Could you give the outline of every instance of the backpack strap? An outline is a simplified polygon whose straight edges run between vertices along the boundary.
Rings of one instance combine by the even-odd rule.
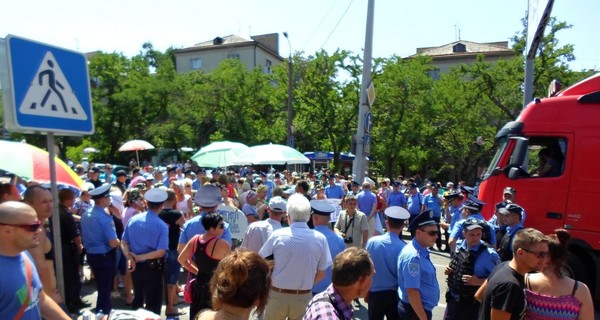
[[[15,318],[15,320],[20,320],[24,313],[29,303],[30,299],[31,292],[32,286],[32,267],[31,262],[25,253],[23,252],[21,255],[23,259],[25,265],[26,271],[27,293],[26,297],[17,314]]]

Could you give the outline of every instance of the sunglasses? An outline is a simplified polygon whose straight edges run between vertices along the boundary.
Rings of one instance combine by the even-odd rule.
[[[218,228],[223,229],[224,229],[225,225],[225,223],[223,222],[218,224]]]
[[[436,230],[434,230],[426,231],[422,229],[418,229],[432,237],[438,235],[438,231]]]
[[[547,251],[538,251],[538,252],[530,250],[525,248],[520,248],[524,251],[534,255],[539,259],[544,259],[549,256],[549,252]]]
[[[36,222],[31,224],[12,224],[0,223],[0,225],[18,227],[30,232],[35,232],[41,228],[42,223],[39,221]]]

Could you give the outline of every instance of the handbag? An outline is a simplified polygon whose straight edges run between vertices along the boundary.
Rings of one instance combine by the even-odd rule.
[[[32,269],[31,262],[28,257],[27,254],[23,253],[22,252],[22,256],[25,264],[26,270],[27,293],[27,295],[15,318],[16,320],[20,320],[22,317],[28,305],[30,300],[32,281]]]
[[[195,282],[196,280],[194,276],[192,279],[191,272],[188,271],[187,276],[186,283],[184,289],[184,301],[188,304],[192,302],[193,298],[193,294]],[[194,254],[197,248],[197,245],[201,238],[197,235],[195,240],[197,240],[192,243],[192,255]]]
[[[164,258],[161,257],[161,258],[150,259],[146,260],[148,268],[149,269],[152,271],[159,272],[161,272],[166,269],[165,268]]]

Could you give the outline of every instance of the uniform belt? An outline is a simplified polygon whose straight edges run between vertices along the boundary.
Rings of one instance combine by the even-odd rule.
[[[278,288],[274,286],[270,286],[272,290],[280,293],[291,294],[306,294],[310,292],[312,291],[310,289],[306,290],[298,290],[284,289]]]

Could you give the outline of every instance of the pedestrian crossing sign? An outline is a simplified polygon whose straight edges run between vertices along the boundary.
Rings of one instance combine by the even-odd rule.
[[[4,117],[6,128],[10,131],[30,133],[35,132],[50,132],[63,135],[77,135],[90,134],[94,133],[94,128],[87,60],[84,54],[9,35],[0,46],[0,65],[4,105]]]

